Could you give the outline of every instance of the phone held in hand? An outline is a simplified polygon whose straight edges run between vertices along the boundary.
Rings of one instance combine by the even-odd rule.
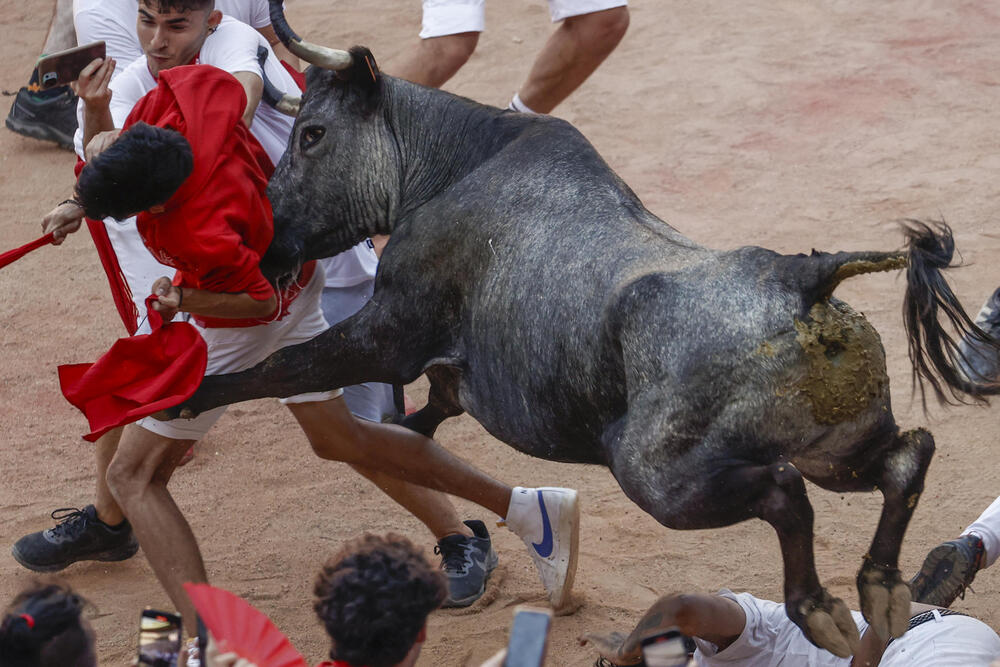
[[[552,617],[551,610],[526,606],[517,606],[514,611],[514,619],[510,633],[504,667],[541,667],[544,663],[547,647],[548,635]]]
[[[47,89],[68,84],[78,79],[82,70],[96,58],[106,58],[106,46],[104,41],[98,41],[44,56],[36,64],[39,77],[39,84],[42,89]]]
[[[151,609],[146,609],[141,613],[138,652],[138,666],[146,665],[156,667],[176,667],[181,647],[182,628],[181,617],[177,614]]]
[[[644,638],[641,643],[644,663],[649,667],[685,667],[688,663],[688,655],[684,641],[684,637],[680,631],[675,628],[670,628],[663,632]]]

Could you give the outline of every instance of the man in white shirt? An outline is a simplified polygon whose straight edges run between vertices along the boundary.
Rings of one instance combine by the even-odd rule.
[[[986,667],[1000,655],[1000,636],[984,623],[967,615],[923,604],[911,603],[911,619],[908,631],[901,638],[885,640],[870,628],[859,611],[850,612],[862,638],[852,657],[841,658],[812,644],[788,617],[784,604],[722,589],[715,595],[696,594],[664,596],[656,602],[627,637],[620,633],[588,634],[580,638],[581,643],[592,643],[602,655],[597,665],[614,666],[635,665],[642,661],[642,640],[673,628],[694,640],[694,664],[701,667],[721,667],[729,665],[743,667],[891,667]]]

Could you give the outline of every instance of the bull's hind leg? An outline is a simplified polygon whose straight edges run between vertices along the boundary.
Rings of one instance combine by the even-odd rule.
[[[788,461],[763,465],[731,457],[719,458],[719,453],[736,449],[727,443],[699,444],[679,455],[667,453],[675,450],[663,443],[641,447],[629,446],[629,440],[642,438],[641,432],[651,433],[654,429],[634,429],[630,427],[609,449],[612,470],[627,495],[667,527],[678,529],[703,529],[731,525],[753,517],[768,521],[777,533],[781,548],[785,578],[785,602],[787,614],[813,643],[841,657],[850,656],[858,644],[859,636],[849,610],[843,601],[828,594],[819,582],[814,563],[813,540],[813,513],[800,472]]]
[[[878,483],[884,498],[883,508],[873,543],[858,573],[857,580],[862,613],[873,629],[883,638],[900,636],[906,631],[910,614],[910,590],[898,571],[898,559],[903,537],[923,489],[925,476],[935,448],[931,434],[922,428],[898,434],[893,447],[886,453]]]

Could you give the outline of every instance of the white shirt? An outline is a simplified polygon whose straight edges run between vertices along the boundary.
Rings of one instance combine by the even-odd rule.
[[[264,68],[268,78],[279,90],[297,95],[299,90],[293,78],[280,63],[265,39],[255,29],[226,15],[215,32],[207,37],[197,58],[197,63],[212,65],[230,73],[251,72],[262,77],[262,72],[257,56],[258,47],[266,48],[268,54]],[[156,87],[157,81],[150,72],[145,58],[139,58],[126,67],[110,84],[112,95],[110,107],[114,127],[122,127],[129,114],[141,98]],[[294,119],[261,102],[257,108],[250,129],[275,165],[285,151]]]

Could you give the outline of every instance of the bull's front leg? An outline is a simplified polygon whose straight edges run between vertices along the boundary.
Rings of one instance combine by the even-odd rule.
[[[862,613],[873,629],[884,639],[899,637],[906,631],[910,614],[910,590],[898,571],[898,559],[903,537],[923,489],[924,481],[935,447],[931,434],[923,429],[917,429],[896,436],[894,447],[886,453],[878,486],[884,497],[883,509],[873,543],[858,573],[857,580]]]
[[[206,376],[193,396],[181,405],[165,411],[168,418],[180,417],[190,418],[215,407],[265,397],[283,398],[309,392],[325,391],[366,382],[383,382],[393,384],[403,384],[413,381],[419,374],[426,356],[419,343],[422,337],[418,329],[400,324],[393,327],[387,326],[382,311],[371,302],[355,315],[339,323],[309,341],[280,349],[256,366],[241,372]]]

